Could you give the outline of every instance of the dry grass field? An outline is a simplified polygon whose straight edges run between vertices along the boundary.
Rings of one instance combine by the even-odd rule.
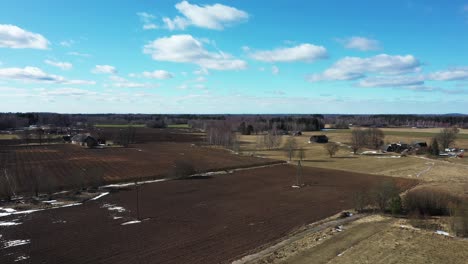
[[[302,164],[305,166],[336,169],[341,170],[373,174],[418,179],[433,184],[438,184],[443,183],[452,186],[456,186],[468,182],[468,158],[461,159],[455,158],[446,158],[430,159],[423,156],[416,156],[402,157],[398,154],[392,153],[388,153],[384,155],[354,155],[347,144],[350,142],[350,134],[351,130],[332,130],[334,131],[311,132],[307,132],[300,136],[295,137],[298,149],[302,147],[305,151],[306,157]],[[417,132],[412,132],[412,129],[395,129],[383,129],[385,134],[385,142],[395,142],[399,141],[410,142],[417,140],[423,140],[429,143],[431,139],[441,129],[416,129],[424,131],[421,133],[430,133],[430,135],[422,136]],[[241,136],[242,145],[240,150],[245,154],[252,154],[273,159],[288,160],[287,154],[282,148],[271,150],[256,148],[257,136]],[[324,144],[312,143],[308,143],[310,136],[318,134],[326,134],[331,142],[336,142],[341,144],[339,152],[334,157],[330,158],[324,148]],[[465,129],[460,132],[457,145],[468,149],[468,130]],[[284,142],[288,136],[283,136],[282,141]],[[395,135],[395,133],[401,133],[401,135]]]
[[[425,230],[405,228],[411,225],[408,220],[376,216],[364,221],[358,221],[345,228],[343,232],[329,230],[306,237],[294,245],[266,257],[255,263],[417,263],[467,263],[468,255],[468,241],[458,238],[453,238],[435,234],[433,230]],[[351,130],[333,130],[318,132],[307,132],[300,136],[296,137],[297,146],[305,149],[306,157],[302,164],[309,167],[330,168],[347,171],[416,179],[420,181],[418,188],[422,186],[430,186],[437,189],[442,189],[460,195],[468,196],[468,158],[441,158],[435,159],[424,156],[414,156],[402,157],[398,154],[392,153],[387,153],[383,155],[354,155],[348,146]],[[429,142],[441,129],[434,129],[389,128],[383,130],[386,136],[385,142],[410,142],[418,140]],[[266,150],[256,148],[256,136],[242,136],[242,151],[269,158],[287,160],[287,153],[283,150]],[[309,136],[318,134],[326,134],[332,142],[340,143],[340,149],[335,157],[330,158],[326,152],[322,144],[308,143]],[[460,130],[456,145],[462,148],[468,148],[468,130]],[[449,231],[445,225],[440,228]],[[287,135],[281,140],[285,142]]]

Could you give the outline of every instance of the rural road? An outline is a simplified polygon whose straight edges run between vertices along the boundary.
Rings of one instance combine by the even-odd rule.
[[[365,214],[357,214],[350,217],[334,220],[329,221],[310,228],[302,232],[284,240],[276,244],[257,253],[245,256],[238,260],[232,262],[232,264],[244,264],[253,262],[262,258],[285,246],[295,242],[305,237],[314,233],[322,231],[329,228],[346,224],[362,218],[369,215]],[[309,262],[305,262],[310,264],[310,259]]]
[[[334,259],[346,254],[347,250],[358,244],[362,241],[374,236],[379,235],[388,225],[393,219],[383,221],[370,223],[363,223],[337,234],[329,239],[318,245],[309,249],[303,251],[287,259],[284,263],[303,264],[315,263],[314,264],[328,263]]]

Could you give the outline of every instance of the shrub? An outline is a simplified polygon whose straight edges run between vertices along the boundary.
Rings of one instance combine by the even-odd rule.
[[[421,188],[412,190],[407,193],[404,199],[404,207],[407,211],[414,212],[418,212],[423,215],[448,215],[450,211],[450,206],[454,204],[458,204],[460,201],[458,197],[446,191],[433,188]]]
[[[369,205],[370,201],[370,197],[369,193],[365,190],[358,190],[360,191],[356,191],[353,195],[353,200],[354,208],[357,212],[361,212]]]
[[[196,171],[192,163],[188,162],[184,160],[177,160],[170,174],[170,178],[175,179],[184,179],[196,173]]]
[[[372,196],[374,204],[380,209],[380,211],[384,212],[390,209],[391,201],[397,199],[399,199],[399,191],[397,187],[393,181],[389,180],[387,180],[376,186],[372,193]]]
[[[339,149],[339,145],[337,143],[331,142],[326,144],[325,143],[324,147],[327,153],[329,154],[330,158],[334,156],[338,151]]]
[[[452,230],[457,236],[468,237],[468,201],[466,200],[461,203],[456,205],[452,205],[452,207],[450,211],[451,217],[450,225]]]
[[[389,205],[392,215],[400,214],[402,210],[402,204],[401,199],[399,195],[396,196],[390,199],[390,205]]]

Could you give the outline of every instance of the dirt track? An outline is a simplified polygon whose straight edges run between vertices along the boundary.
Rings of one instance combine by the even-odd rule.
[[[140,210],[141,218],[148,219],[139,224],[120,225],[125,222],[136,219],[136,193],[134,189],[118,192],[80,206],[38,212],[24,216],[18,221],[23,223],[16,226],[0,227],[1,240],[32,239],[30,244],[0,250],[0,263],[10,263],[19,256],[29,256],[30,263],[215,263],[232,261],[261,247],[271,244],[291,232],[304,225],[327,217],[352,206],[351,197],[354,192],[364,187],[369,188],[385,178],[377,176],[322,169],[304,168],[304,179],[307,187],[300,189],[291,188],[296,170],[293,166],[286,165],[267,168],[241,171],[231,174],[205,179],[172,181],[143,185],[140,190]],[[415,183],[409,180],[396,179],[399,185],[407,188]],[[109,209],[117,206],[125,208],[124,212]],[[18,217],[1,217],[2,222]]]

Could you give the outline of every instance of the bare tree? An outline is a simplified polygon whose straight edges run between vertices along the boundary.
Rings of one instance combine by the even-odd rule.
[[[366,140],[367,136],[365,131],[360,129],[353,129],[351,133],[351,149],[352,149],[354,154],[356,154],[358,150],[365,146],[366,144]]]
[[[325,143],[324,147],[328,154],[329,154],[330,158],[334,156],[338,151],[339,150],[339,146],[338,144],[334,142],[331,142],[326,144]]]
[[[20,137],[24,142],[25,144],[29,144],[31,137],[30,132],[29,130],[25,128],[22,132],[20,136]]]
[[[466,200],[458,204],[454,205],[453,204],[450,211],[451,219],[450,224],[451,228],[456,235],[459,236],[464,237],[468,237],[468,201]]]
[[[372,193],[372,197],[374,202],[381,211],[384,212],[391,204],[392,200],[394,200],[397,196],[399,199],[399,193],[398,189],[393,181],[389,180],[383,182],[376,186]]]
[[[263,138],[263,142],[264,146],[268,149],[272,149],[277,148],[280,146],[281,142],[281,134],[280,136],[278,132],[275,128],[271,130],[266,134],[265,134]]]
[[[442,129],[438,135],[436,137],[439,144],[441,145],[443,149],[449,148],[455,141],[459,132],[459,129],[455,127],[449,127],[451,128],[446,128]]]
[[[289,161],[291,161],[293,156],[294,150],[296,149],[297,145],[295,138],[290,136],[290,137],[287,138],[284,146],[284,150],[289,159]]]
[[[42,145],[43,142],[44,130],[43,130],[39,128],[35,130],[35,135],[37,140],[38,140],[40,145]]]
[[[367,138],[366,136],[367,145],[372,148],[377,149],[383,145],[384,141],[383,141],[385,136],[382,130],[381,130],[377,128],[370,128],[366,130]]]
[[[367,190],[366,189],[362,189],[357,191],[353,194],[353,200],[354,206],[356,211],[361,212],[369,205],[370,201],[370,196]]]
[[[2,168],[0,172],[0,198],[6,198],[7,200],[11,200],[14,195],[15,197],[16,186],[15,182],[14,182],[12,177],[9,175],[9,171],[5,168]]]
[[[174,179],[183,179],[187,178],[196,173],[196,171],[192,163],[184,160],[176,160],[174,166],[170,172],[169,178]]]

